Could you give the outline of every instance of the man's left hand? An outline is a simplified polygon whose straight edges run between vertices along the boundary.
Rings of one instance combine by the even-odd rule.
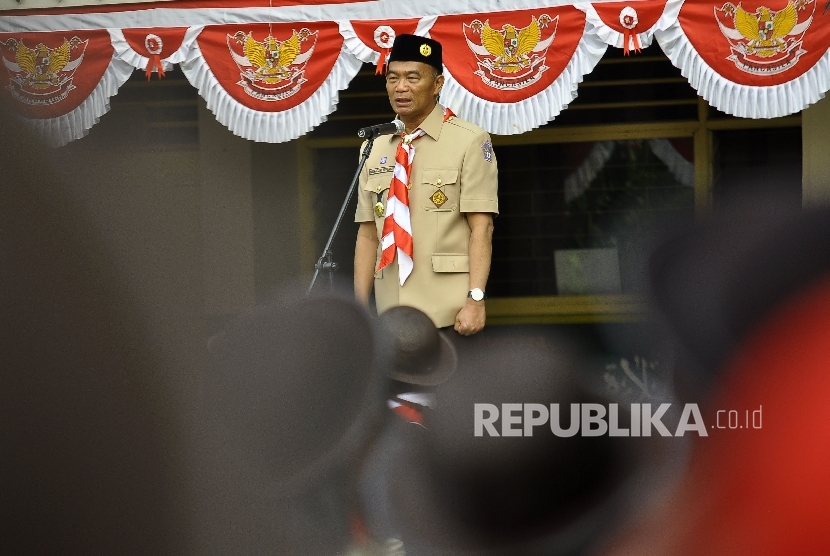
[[[463,336],[470,336],[482,330],[485,324],[486,317],[484,301],[475,301],[469,298],[464,307],[456,314],[454,330]]]

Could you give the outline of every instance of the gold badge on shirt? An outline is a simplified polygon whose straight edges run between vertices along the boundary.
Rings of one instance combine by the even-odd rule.
[[[377,202],[374,206],[374,210],[376,215],[379,217],[383,217],[385,211],[384,206],[382,202]]]
[[[447,201],[447,197],[444,192],[439,189],[437,189],[430,198],[437,208],[439,208]]]

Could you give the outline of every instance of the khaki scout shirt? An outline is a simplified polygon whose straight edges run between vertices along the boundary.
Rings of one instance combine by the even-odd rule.
[[[414,140],[415,154],[410,181],[409,200],[413,245],[413,270],[404,285],[400,286],[397,259],[375,275],[374,289],[378,314],[396,305],[412,306],[426,313],[438,328],[453,325],[458,311],[465,305],[469,288],[469,243],[471,231],[464,213],[469,212],[498,213],[497,188],[497,166],[488,134],[475,125],[454,117],[443,123],[443,107],[437,105],[421,126],[426,135]],[[395,164],[395,153],[401,138],[395,135],[388,137],[382,136],[375,141],[371,154],[360,176],[356,222],[375,221],[378,238],[382,237],[384,217],[376,214],[374,207],[379,200],[385,206]],[[439,188],[446,196],[446,201],[438,208],[431,198]],[[378,247],[375,269],[382,251]]]

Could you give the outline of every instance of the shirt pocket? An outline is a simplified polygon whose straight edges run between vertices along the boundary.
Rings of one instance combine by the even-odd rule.
[[[422,184],[422,208],[427,211],[451,212],[459,210],[460,186],[458,182],[459,168],[425,168],[422,172],[421,180]]]
[[[366,183],[363,188],[364,192],[370,196],[371,200],[372,209],[374,213],[376,220],[383,219],[387,200],[393,174],[391,171],[384,172],[369,176]],[[383,210],[379,215],[378,203],[381,203]]]

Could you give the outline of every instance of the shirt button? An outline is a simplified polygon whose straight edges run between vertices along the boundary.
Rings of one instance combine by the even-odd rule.
[[[439,187],[442,183],[442,181],[440,177],[436,179],[436,185],[439,185]]]

